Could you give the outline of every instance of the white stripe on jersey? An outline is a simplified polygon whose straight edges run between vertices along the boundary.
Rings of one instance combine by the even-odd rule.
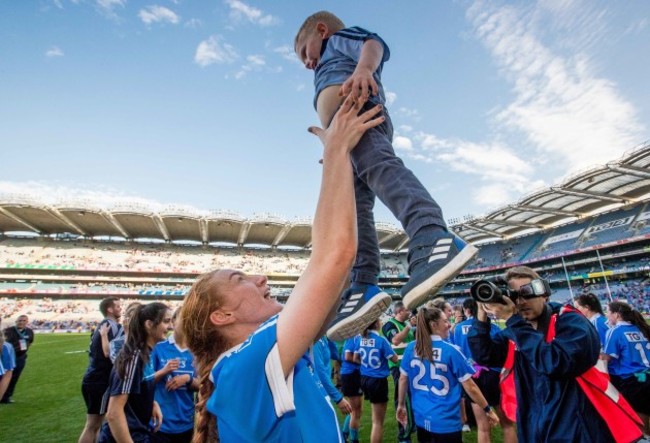
[[[130,394],[134,379],[138,361],[140,357],[140,351],[138,350],[133,354],[128,363],[126,367],[125,376],[122,382],[122,387],[121,394]]]
[[[292,369],[289,375],[285,380],[280,358],[277,342],[269,353],[265,361],[265,372],[267,381],[271,391],[274,405],[275,413],[278,418],[282,417],[286,412],[295,411],[293,384],[294,369]]]

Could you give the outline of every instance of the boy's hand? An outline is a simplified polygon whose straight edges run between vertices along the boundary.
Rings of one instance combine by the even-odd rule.
[[[354,99],[360,98],[362,103],[365,103],[369,97],[369,90],[371,90],[374,97],[378,94],[378,86],[373,76],[373,71],[358,65],[353,73],[342,85],[339,92],[339,96],[346,96],[352,94]]]

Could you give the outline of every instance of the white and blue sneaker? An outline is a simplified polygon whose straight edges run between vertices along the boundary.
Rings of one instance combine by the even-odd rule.
[[[355,285],[345,290],[336,317],[331,324],[327,332],[328,338],[335,341],[342,341],[361,333],[372,323],[380,317],[382,313],[386,311],[390,305],[392,300],[390,296],[375,285],[364,285],[360,286]]]
[[[449,233],[441,236],[425,239],[414,239],[409,246],[408,260],[409,264],[409,280],[401,290],[404,306],[409,310],[415,309],[431,298],[447,283],[460,273],[465,266],[477,255],[478,249],[472,245],[467,243],[453,234]]]

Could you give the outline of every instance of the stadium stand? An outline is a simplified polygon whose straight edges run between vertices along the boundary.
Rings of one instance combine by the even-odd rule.
[[[249,219],[224,211],[194,213],[176,208],[168,208],[157,213],[149,208],[127,202],[110,209],[98,209],[89,202],[63,202],[51,207],[30,196],[0,196],[0,298],[0,314],[11,324],[12,316],[23,310],[30,311],[35,323],[49,330],[90,327],[94,318],[98,318],[97,301],[110,294],[129,300],[163,300],[177,305],[198,274],[221,267],[268,275],[274,297],[285,300],[309,259],[311,222],[307,220],[288,221],[279,216],[264,214]],[[497,274],[514,265],[529,265],[550,280],[556,300],[566,300],[584,291],[594,291],[605,301],[624,298],[645,313],[650,311],[650,145],[646,143],[633,149],[620,159],[575,175],[556,186],[534,192],[511,204],[481,217],[471,217],[450,227],[454,232],[477,245],[480,251],[475,261],[440,292],[455,301],[466,297],[474,281]],[[409,275],[405,253],[408,242],[406,235],[387,223],[377,223],[378,237],[382,250],[380,283],[386,291],[396,296]]]

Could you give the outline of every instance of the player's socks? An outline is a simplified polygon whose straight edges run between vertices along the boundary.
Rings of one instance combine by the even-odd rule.
[[[349,423],[350,425],[350,414],[347,414],[345,418],[342,429],[343,434],[345,435],[349,434],[350,430]]]

